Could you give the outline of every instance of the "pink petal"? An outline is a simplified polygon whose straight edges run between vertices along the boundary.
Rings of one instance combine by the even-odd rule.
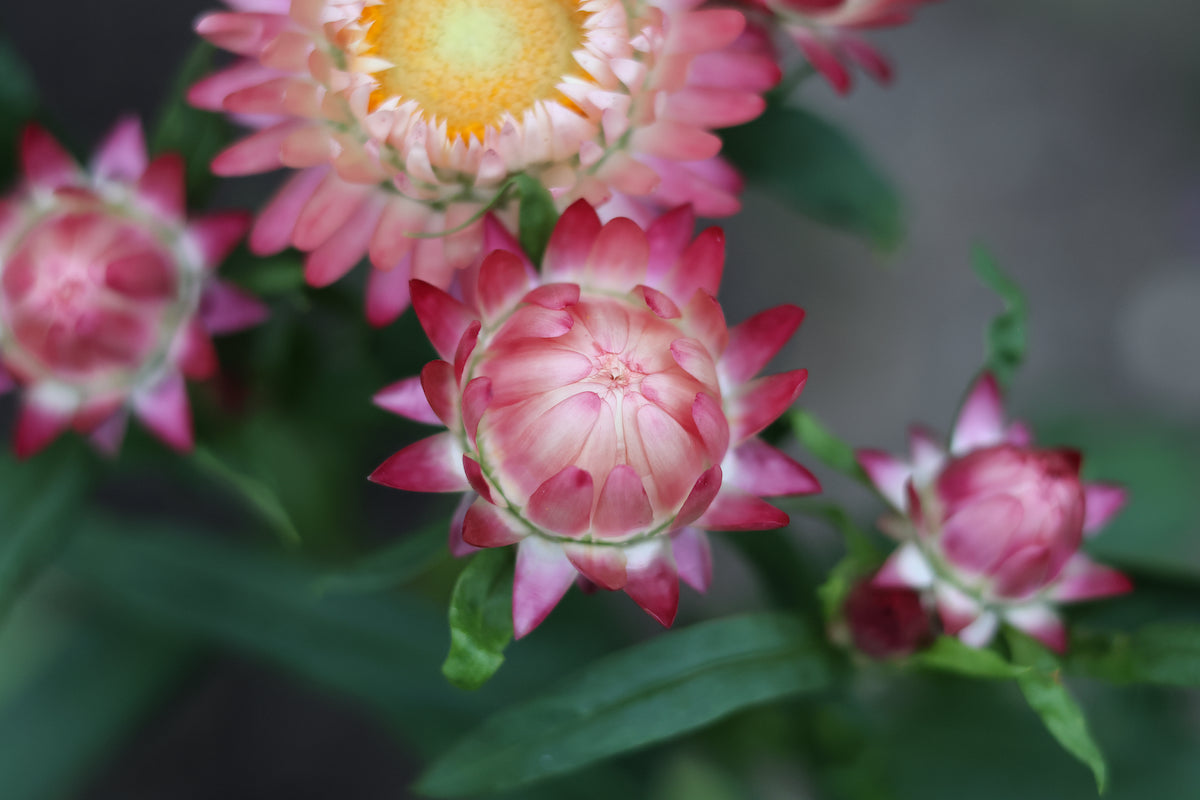
[[[74,183],[79,174],[79,168],[72,156],[61,146],[55,138],[39,125],[31,124],[23,131],[20,152],[23,171],[30,184],[36,187],[49,190]]]
[[[528,532],[521,529],[520,524],[507,513],[482,498],[476,498],[467,510],[463,521],[462,532],[463,541],[470,545],[483,548],[502,547],[520,542],[528,536]]]
[[[254,326],[264,321],[269,314],[267,307],[253,296],[227,282],[217,280],[209,282],[202,297],[199,314],[209,332],[216,335],[235,332]]]
[[[679,598],[678,576],[668,547],[656,541],[629,550],[627,557],[627,580],[625,591],[637,604],[664,626],[670,627],[677,613]]]
[[[653,522],[653,510],[641,479],[633,468],[624,463],[614,467],[609,474],[600,493],[592,526],[599,535],[620,536],[644,529]]]
[[[850,73],[840,62],[835,54],[824,42],[804,28],[797,26],[790,26],[788,31],[807,59],[826,79],[838,94],[847,94],[851,85]]]
[[[552,532],[568,536],[576,536],[588,528],[594,496],[593,478],[588,472],[575,466],[567,466],[541,484],[530,497],[526,510],[528,518],[537,525]]]
[[[756,496],[732,487],[725,486],[697,522],[698,527],[714,530],[737,531],[749,531],[782,528],[789,523],[788,515]]]
[[[563,549],[572,565],[588,580],[607,590],[619,590],[625,587],[627,582],[626,558],[622,548],[611,546],[598,546],[583,544],[564,544]]]
[[[821,489],[820,483],[810,471],[780,451],[757,438],[750,438],[732,451],[726,463],[726,478],[732,486],[763,497],[819,493]]]
[[[213,173],[222,177],[231,177],[254,174],[278,169],[283,166],[280,156],[282,144],[302,124],[290,119],[267,128],[257,131],[230,146],[215,156],[210,166]],[[319,173],[324,174],[328,169],[320,168]]]
[[[654,289],[644,285],[639,285],[634,288],[634,294],[641,297],[651,311],[661,318],[666,319],[678,319],[681,315],[680,309],[668,296]]]
[[[288,246],[301,211],[307,203],[327,172],[324,167],[299,172],[287,181],[260,213],[251,232],[249,243],[250,248],[256,255],[266,255],[278,252]]]
[[[713,463],[721,463],[728,449],[730,438],[730,429],[720,404],[707,393],[697,393],[691,409],[693,420],[704,443],[710,459]]]
[[[689,495],[685,500],[676,517],[674,525],[682,527],[689,525],[701,517],[710,506],[721,489],[723,476],[721,468],[718,464],[705,471],[696,481]]]
[[[722,49],[731,44],[740,36],[745,27],[746,21],[741,12],[733,9],[704,9],[682,15],[670,32],[672,49],[676,52],[687,53],[699,53]]]
[[[648,266],[648,275],[653,279],[657,279],[671,271],[675,266],[692,238],[695,222],[695,215],[691,206],[684,205],[676,208],[658,217],[647,229],[646,234],[649,245]]]
[[[374,268],[370,270],[366,293],[366,318],[373,327],[382,327],[396,320],[410,304],[409,284],[411,273],[411,259],[406,258],[398,265],[389,269]]]
[[[532,280],[525,262],[517,256],[504,250],[497,250],[489,254],[484,260],[480,269],[478,281],[478,290],[480,306],[487,319],[494,319],[514,308],[531,287]]]
[[[377,190],[373,187],[347,183],[334,173],[330,173],[314,191],[297,219],[292,237],[293,243],[297,248],[307,251],[321,246],[345,226],[351,218],[360,210],[370,194]],[[311,273],[306,268],[306,273],[312,282],[329,279],[326,275]],[[360,253],[365,254],[367,247],[367,237],[364,233]]]
[[[444,360],[453,360],[466,329],[479,320],[472,310],[440,289],[423,281],[415,279],[409,282],[413,307],[422,326],[435,349]]]
[[[712,296],[702,290],[697,290],[683,310],[682,328],[692,337],[698,340],[719,362],[729,342],[729,333],[723,311],[718,301]]]
[[[933,585],[934,573],[927,560],[917,545],[910,542],[902,545],[891,555],[872,579],[874,585],[885,588],[902,588],[925,589]]]
[[[1038,605],[1007,610],[1005,618],[1009,624],[1027,633],[1050,649],[1060,653],[1066,652],[1068,643],[1067,631],[1061,619],[1049,608]]]
[[[563,212],[549,240],[543,262],[543,274],[557,280],[573,281],[583,274],[592,246],[601,230],[601,223],[594,209],[585,201],[579,200]]]
[[[950,452],[960,455],[972,450],[1002,443],[1005,438],[1005,414],[1000,389],[994,377],[986,372],[976,383],[966,399],[957,419],[952,436]]]
[[[1125,506],[1128,496],[1127,491],[1122,487],[1109,484],[1092,483],[1084,485],[1085,503],[1085,512],[1084,531],[1085,535],[1095,533],[1107,524]]]
[[[670,294],[682,298],[690,298],[697,290],[701,290],[712,296],[717,297],[725,260],[725,240],[723,231],[719,228],[713,227],[704,230],[690,243],[681,256],[675,268],[669,276]]]
[[[373,397],[374,404],[386,410],[409,419],[429,425],[438,425],[443,423],[433,409],[422,386],[422,376],[415,376],[397,382],[376,393]],[[443,364],[446,362],[433,362]]]
[[[477,497],[470,493],[465,493],[461,498],[451,519],[448,531],[448,547],[453,557],[460,558],[478,551],[480,549],[464,541],[464,535],[465,519],[469,509]]]
[[[679,366],[703,385],[713,387],[718,386],[718,381],[715,364],[712,356],[696,339],[680,338],[671,343],[670,351],[674,359]]]
[[[791,407],[804,388],[808,375],[807,370],[802,369],[756,379],[745,385],[742,396],[737,399],[737,418],[732,420],[732,438],[734,442],[739,442],[761,431]]]
[[[791,305],[783,305],[762,312],[729,330],[729,342],[720,361],[720,367],[732,384],[744,383],[762,370],[795,332],[805,317],[804,309]]]
[[[248,213],[240,211],[227,211],[208,214],[190,223],[187,229],[188,236],[200,251],[203,264],[208,267],[213,267],[221,263],[244,237],[250,226],[251,218]]]
[[[186,390],[182,376],[178,374],[172,374],[165,378],[158,386],[147,392],[140,392],[133,397],[133,411],[142,423],[161,439],[176,450],[189,451],[193,446],[192,420]]]
[[[922,426],[913,426],[909,433],[909,440],[913,479],[916,484],[920,486],[928,485],[936,476],[946,461],[946,452],[935,435]]]
[[[461,459],[462,452],[453,434],[449,432],[443,432],[419,441],[394,454],[368,477],[372,482],[407,491],[424,492],[448,492],[467,491],[470,486],[462,470]]]
[[[24,459],[36,454],[50,444],[57,436],[68,428],[71,422],[72,414],[38,406],[27,397],[21,406],[13,445],[15,453],[18,458]]]
[[[537,536],[529,536],[520,542],[514,576],[513,609],[514,638],[521,639],[540,624],[568,590],[577,573],[560,546],[546,541]]]
[[[705,592],[711,583],[712,575],[712,556],[707,534],[694,528],[686,527],[672,534],[672,552],[679,578],[699,592]]]
[[[625,218],[617,218],[605,224],[596,236],[586,263],[586,271],[591,281],[598,285],[627,290],[645,280],[649,248],[644,231],[632,220]]]
[[[217,372],[218,366],[217,355],[209,333],[199,318],[193,318],[186,326],[182,333],[181,345],[177,361],[178,366],[185,377],[195,380],[203,380],[211,377]]]
[[[382,212],[381,198],[371,197],[367,198],[346,223],[330,236],[307,257],[305,265],[305,276],[311,286],[326,286],[342,278],[365,257],[370,240]]]
[[[982,609],[978,603],[959,590],[944,584],[938,584],[936,591],[936,600],[938,613],[947,634],[955,636],[976,621],[980,616]]]
[[[97,450],[106,456],[113,457],[118,453],[125,434],[128,422],[128,412],[121,411],[102,423],[89,434],[89,440]]]
[[[881,495],[894,507],[902,511],[906,509],[906,487],[912,476],[912,467],[888,453],[875,450],[858,450],[856,454],[856,459]]]
[[[465,476],[474,491],[484,500],[495,505],[496,501],[492,486],[484,474],[481,466],[478,461],[465,453],[462,458],[462,464]]]
[[[136,189],[139,199],[157,214],[168,219],[182,219],[186,211],[185,198],[185,164],[181,156],[173,153],[157,156],[150,164],[139,180]]]
[[[478,426],[482,416],[493,400],[492,380],[484,375],[471,380],[463,390],[462,399],[462,423],[471,443],[475,444]]]
[[[552,310],[561,310],[580,301],[580,288],[578,284],[572,283],[550,283],[541,286],[531,291],[522,298],[522,302],[534,304]]]
[[[92,162],[92,171],[98,178],[126,183],[133,183],[140,177],[147,167],[148,159],[145,139],[141,122],[135,117],[128,117],[119,121],[99,148]]]
[[[1057,602],[1080,602],[1127,593],[1133,589],[1132,582],[1124,575],[1116,570],[1093,562],[1085,556],[1078,554],[1070,559],[1050,593],[1051,599]]]

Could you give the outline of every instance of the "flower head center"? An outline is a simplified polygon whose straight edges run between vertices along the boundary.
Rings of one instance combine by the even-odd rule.
[[[583,43],[583,26],[588,13],[581,10],[579,0],[384,0],[365,9],[360,20],[367,29],[365,55],[383,60],[392,65],[375,75],[380,83],[371,98],[378,104],[393,98],[418,103],[429,120],[446,123],[448,136],[481,136],[486,127],[499,123],[505,114],[520,115],[539,101],[559,97],[557,87],[566,76],[582,74],[573,54]]]
[[[596,368],[591,380],[604,386],[611,391],[624,391],[640,382],[644,375],[634,367],[626,362],[620,354],[605,352],[595,358]]]

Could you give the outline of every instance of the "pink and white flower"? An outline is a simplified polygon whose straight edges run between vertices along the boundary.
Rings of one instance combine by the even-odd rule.
[[[750,530],[783,527],[789,517],[761,497],[818,492],[818,483],[806,469],[756,436],[794,402],[807,380],[804,369],[754,378],[800,325],[802,310],[782,305],[728,329],[715,295],[724,266],[723,234],[711,228],[692,240],[694,217],[687,207],[670,212],[644,230],[625,217],[603,224],[591,206],[580,200],[565,212],[554,232],[539,272],[497,222],[488,220],[488,255],[467,275],[463,302],[424,281],[413,281],[413,305],[420,321],[442,358],[378,395],[377,403],[408,418],[449,428],[394,454],[370,479],[409,491],[467,492],[451,532],[453,549],[518,545],[512,614],[517,637],[527,634],[543,620],[578,576],[609,590],[623,590],[664,626],[674,621],[679,597],[678,577],[701,591],[709,584],[712,566],[705,529]]]
[[[368,320],[379,325],[394,319],[407,305],[410,278],[448,288],[456,271],[476,259],[483,241],[482,210],[491,207],[512,224],[509,179],[518,174],[534,175],[550,189],[562,209],[578,198],[607,205],[606,218],[691,203],[705,216],[729,215],[739,210],[740,177],[717,156],[721,143],[711,129],[747,122],[765,108],[761,93],[778,81],[780,69],[767,54],[731,47],[744,28],[743,14],[734,9],[697,9],[703,0],[226,0],[234,11],[209,14],[196,24],[202,37],[244,58],[193,87],[189,98],[198,107],[229,112],[258,130],[217,157],[212,167],[220,175],[243,175],[290,167],[298,170],[259,216],[249,242],[257,253],[270,253],[291,245],[308,252],[307,278],[316,287],[334,282],[367,254],[375,267],[368,290]]]
[[[985,374],[970,392],[954,426],[948,453],[930,433],[916,427],[911,434],[911,460],[907,463],[881,451],[861,450],[857,459],[881,494],[899,514],[884,519],[880,526],[903,542],[876,577],[876,584],[928,590],[934,595],[945,631],[978,648],[990,642],[1002,621],[1026,632],[1060,652],[1067,647],[1066,631],[1055,609],[1056,604],[1089,600],[1130,591],[1131,585],[1123,574],[1093,562],[1079,551],[1084,538],[1097,531],[1123,507],[1127,494],[1119,487],[1080,480],[1081,455],[1073,450],[1035,448],[1026,425],[1006,422],[999,388],[992,376]]]
[[[745,4],[771,15],[771,19],[795,42],[811,65],[841,94],[848,93],[852,83],[850,67],[856,66],[881,83],[891,82],[892,68],[886,57],[860,35],[861,31],[902,25],[908,22],[918,8],[934,0],[742,0]]]
[[[184,451],[192,446],[192,427],[183,377],[208,378],[218,367],[210,335],[234,331],[261,321],[266,311],[256,300],[212,276],[215,268],[244,235],[251,219],[243,212],[219,212],[191,220],[186,217],[183,160],[172,153],[149,160],[140,123],[132,118],[118,124],[85,170],[45,131],[33,125],[26,130],[21,143],[24,183],[0,204],[0,385],[22,388],[22,404],[14,445],[21,457],[38,451],[69,427],[88,435],[104,452],[118,449],[130,411],[167,444]]]

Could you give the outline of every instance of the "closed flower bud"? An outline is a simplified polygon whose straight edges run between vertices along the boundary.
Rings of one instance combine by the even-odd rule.
[[[875,659],[906,657],[931,644],[934,634],[930,613],[925,607],[920,594],[915,590],[904,587],[879,586],[869,579],[858,583],[844,602],[843,614],[854,645],[858,650]]]

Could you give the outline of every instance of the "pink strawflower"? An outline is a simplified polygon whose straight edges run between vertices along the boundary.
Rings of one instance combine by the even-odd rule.
[[[777,528],[788,523],[786,514],[759,498],[819,491],[811,473],[755,436],[794,402],[807,379],[804,369],[753,379],[798,327],[804,312],[793,306],[779,306],[728,330],[715,295],[724,266],[723,234],[711,228],[692,240],[693,216],[685,207],[666,214],[645,230],[625,217],[603,224],[591,206],[580,200],[566,211],[555,230],[538,272],[497,222],[488,222],[488,255],[470,275],[462,303],[429,283],[413,281],[413,304],[419,319],[443,359],[427,364],[420,377],[399,382],[376,397],[380,405],[410,418],[450,429],[401,450],[372,474],[373,481],[410,491],[467,491],[452,533],[452,548],[518,545],[513,614],[516,636],[524,636],[542,621],[579,575],[602,588],[624,591],[665,626],[675,619],[679,577],[701,591],[711,580],[711,563],[705,529],[742,530]]]
[[[794,41],[809,62],[841,94],[848,93],[852,83],[850,67],[856,66],[881,83],[889,83],[892,76],[891,64],[877,49],[860,36],[860,31],[906,24],[918,8],[934,0],[741,0],[745,4],[770,15],[770,19]]]
[[[1100,529],[1125,504],[1125,490],[1111,485],[1083,482],[1080,477],[1081,456],[1074,450],[1035,448],[1024,424],[1006,425],[1000,391],[992,375],[984,375],[970,392],[954,428],[948,453],[924,430],[914,429],[911,438],[912,460],[906,463],[880,451],[859,451],[858,460],[882,495],[901,514],[884,519],[883,528],[903,541],[875,580],[878,585],[910,587],[933,592],[945,631],[973,646],[984,646],[993,638],[1001,620],[1028,633],[1059,652],[1067,648],[1066,632],[1054,606],[1128,592],[1132,585],[1121,572],[1096,564],[1079,551],[1084,538]]]
[[[935,637],[930,611],[926,609],[921,595],[915,590],[905,587],[882,586],[868,578],[858,583],[848,596],[843,607],[843,613],[855,647],[864,654],[875,659],[899,658],[908,656],[931,645]]]
[[[394,319],[407,305],[410,278],[448,288],[456,270],[474,261],[482,245],[481,211],[498,199],[511,176],[528,173],[545,183],[562,209],[578,198],[607,205],[606,218],[689,202],[708,216],[730,215],[739,209],[740,177],[717,156],[721,142],[711,129],[747,122],[764,110],[763,92],[779,79],[779,68],[766,54],[732,47],[746,24],[741,11],[697,8],[703,0],[227,0],[234,12],[208,14],[196,24],[200,35],[244,58],[193,87],[189,99],[200,108],[228,111],[259,130],[218,156],[212,167],[220,175],[243,175],[287,167],[299,169],[260,215],[250,239],[252,250],[267,254],[291,245],[308,252],[307,278],[316,287],[336,281],[367,254],[375,267],[368,290],[368,320],[379,325]],[[512,227],[514,208],[508,193],[496,212]]]
[[[89,436],[102,451],[116,452],[130,411],[168,445],[184,451],[192,446],[191,420],[183,378],[207,378],[218,368],[210,335],[237,330],[261,321],[266,311],[257,301],[213,276],[214,268],[243,236],[251,220],[242,212],[219,212],[192,220],[186,219],[183,160],[171,153],[149,161],[140,122],[132,118],[119,123],[98,150],[89,168],[83,169],[46,131],[29,126],[20,145],[25,182],[0,205],[0,384],[22,387],[22,405],[14,445],[20,457],[39,451],[69,426]]]

